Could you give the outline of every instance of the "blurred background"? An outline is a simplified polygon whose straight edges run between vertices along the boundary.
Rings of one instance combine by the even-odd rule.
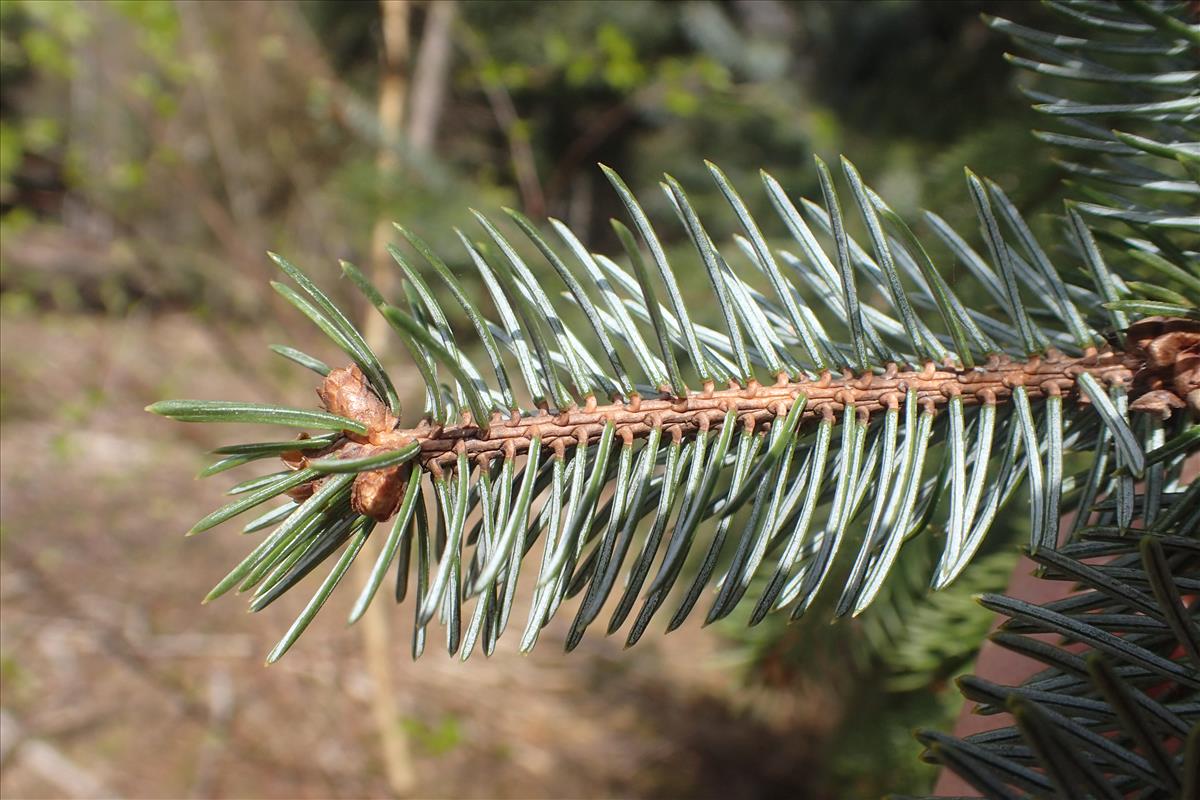
[[[621,210],[595,163],[616,167],[655,219],[674,220],[656,184],[664,171],[680,179],[715,237],[724,241],[736,224],[702,166],[705,157],[721,164],[772,236],[782,235],[758,186],[757,169],[767,167],[793,195],[820,196],[811,156],[850,155],[868,181],[903,215],[928,206],[969,237],[975,230],[961,175],[964,164],[999,181],[1038,227],[1060,197],[1054,165],[1027,132],[1035,124],[1003,54],[1004,42],[980,21],[981,10],[1033,24],[1046,12],[1027,2],[465,2],[290,0],[247,2],[4,0],[0,4],[0,590],[0,789],[5,797],[588,797],[855,798],[929,790],[935,774],[919,762],[912,727],[950,725],[960,706],[951,678],[965,670],[991,621],[969,595],[1007,585],[1017,529],[994,534],[989,551],[950,592],[924,597],[933,552],[920,539],[879,602],[858,620],[833,624],[820,612],[791,627],[778,618],[747,630],[744,617],[704,629],[697,618],[669,637],[653,634],[626,653],[619,638],[589,637],[572,656],[561,655],[562,619],[527,658],[507,639],[492,659],[408,658],[411,610],[379,601],[358,631],[342,625],[353,590],[343,589],[283,662],[264,670],[261,660],[307,599],[310,582],[255,617],[231,597],[204,609],[198,601],[248,547],[232,529],[184,540],[182,534],[245,473],[194,481],[208,450],[241,434],[153,419],[141,408],[165,396],[312,404],[313,382],[265,348],[277,341],[340,363],[318,333],[270,290],[269,249],[284,253],[365,320],[362,304],[337,276],[340,257],[389,275],[380,253],[398,219],[431,242],[456,270],[464,265],[452,228],[470,228],[469,206],[496,217],[502,205],[564,220],[594,249],[614,251],[607,219]],[[414,402],[421,383],[399,352],[383,354]],[[680,280],[700,306],[705,282]]]

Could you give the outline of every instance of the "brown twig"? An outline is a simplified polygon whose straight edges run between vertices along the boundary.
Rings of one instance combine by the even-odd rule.
[[[545,194],[538,174],[536,160],[529,137],[528,127],[521,118],[506,86],[499,80],[487,75],[483,69],[489,59],[482,38],[470,28],[463,26],[458,40],[479,76],[479,83],[495,119],[506,140],[524,211],[534,217],[544,217],[546,207]]]
[[[775,384],[764,386],[752,381],[745,387],[735,384],[725,389],[706,388],[677,397],[633,398],[601,406],[593,403],[555,413],[540,410],[532,414],[494,415],[485,428],[467,420],[463,424],[441,427],[424,424],[413,429],[380,431],[369,437],[373,445],[392,449],[418,440],[421,444],[421,462],[448,461],[464,450],[469,456],[498,455],[511,443],[519,454],[527,450],[535,434],[548,449],[558,441],[597,440],[608,423],[642,437],[653,427],[678,428],[685,438],[703,427],[718,427],[729,410],[736,412],[737,424],[767,426],[778,416],[786,415],[797,398],[806,398],[801,423],[840,413],[850,403],[862,413],[873,414],[898,406],[907,391],[916,391],[918,405],[931,411],[947,404],[952,396],[961,396],[964,405],[1005,402],[1017,386],[1024,386],[1031,399],[1038,399],[1056,391],[1084,400],[1077,390],[1077,377],[1085,371],[1107,385],[1130,384],[1135,371],[1121,354],[1105,351],[1073,359],[1056,353],[1022,362],[999,356],[977,370],[939,369],[929,363],[923,371],[899,371],[893,364],[883,374],[845,375],[839,378],[827,373],[815,380],[789,380],[782,375]]]

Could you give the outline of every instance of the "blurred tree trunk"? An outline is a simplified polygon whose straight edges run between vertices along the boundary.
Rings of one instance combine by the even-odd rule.
[[[399,179],[400,160],[399,155],[409,80],[410,45],[409,41],[410,11],[408,0],[380,0],[382,40],[378,105],[378,122],[379,144],[376,160],[377,180],[385,187]],[[374,225],[371,248],[371,268],[373,282],[385,297],[393,297],[395,269],[390,266],[386,246],[390,239],[391,226],[384,213]],[[378,351],[384,347],[386,323],[380,316],[368,307],[365,330],[367,342]]]
[[[1044,663],[1004,648],[989,639],[983,642],[971,674],[1001,685],[1018,685],[1045,667]],[[1066,598],[1074,592],[1074,586],[1071,582],[1043,580],[1035,576],[1037,564],[1023,555],[1015,566],[1006,595],[1039,605]],[[1007,713],[986,716],[974,713],[979,704],[965,699],[953,731],[953,736],[961,738],[1013,725],[1013,717]],[[949,768],[942,767],[933,790],[936,796],[948,796],[969,794],[976,791],[970,784]],[[1200,453],[1189,456],[1183,468],[1182,479],[1190,482],[1200,475]],[[1061,518],[1059,547],[1066,543],[1066,532],[1071,530],[1076,512],[1072,512]],[[1008,618],[998,614],[992,626],[993,632]]]
[[[361,620],[365,662],[374,693],[372,709],[389,789],[394,796],[411,795],[415,782],[409,741],[399,721],[394,689],[392,634],[387,605],[381,597],[369,607]],[[376,160],[378,180],[385,184],[398,179],[400,162],[398,152],[408,88],[409,36],[410,9],[407,0],[380,0],[382,39],[378,109],[379,143]],[[390,227],[385,214],[381,214],[374,226],[371,249],[371,270],[374,283],[387,298],[393,296],[396,283],[386,250]],[[382,357],[387,340],[386,321],[368,305],[366,310],[365,335],[369,346]],[[368,581],[374,558],[357,558],[353,569],[359,582]],[[368,550],[376,556],[380,547],[378,536]]]
[[[410,101],[410,6],[407,0],[381,0],[382,42],[379,93],[377,110],[379,141],[376,163],[382,196],[387,196],[394,182],[403,180],[402,154],[429,155],[432,149],[445,100],[451,53],[451,33],[456,5],[450,0],[429,3],[412,76],[411,107],[406,121],[406,106]],[[398,797],[411,794],[416,784],[408,738],[399,724],[395,693],[391,620],[386,603],[381,600],[371,605],[362,619],[364,655],[374,691],[373,712],[390,791]],[[374,283],[388,299],[394,296],[397,289],[396,272],[386,248],[393,235],[391,221],[385,207],[373,227],[370,267]],[[369,305],[366,311],[365,334],[369,346],[382,357],[388,345],[387,324]],[[374,558],[358,558],[353,564],[359,580],[367,581]],[[378,553],[380,538],[376,537],[369,550]]]

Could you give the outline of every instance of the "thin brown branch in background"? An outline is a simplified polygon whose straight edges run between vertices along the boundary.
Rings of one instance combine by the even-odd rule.
[[[480,84],[492,112],[506,140],[524,211],[533,217],[543,217],[546,213],[546,195],[538,175],[536,159],[530,139],[529,126],[522,120],[506,87],[498,80],[488,75],[486,67],[488,56],[481,37],[473,31],[465,28],[460,40],[476,72],[480,77]]]
[[[413,70],[412,91],[408,129],[408,147],[413,154],[424,155],[431,153],[445,104],[452,51],[451,37],[456,10],[455,0],[440,0],[428,4],[426,18]]]

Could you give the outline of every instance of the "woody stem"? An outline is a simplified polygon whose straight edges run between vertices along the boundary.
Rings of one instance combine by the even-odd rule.
[[[646,398],[635,395],[625,402],[597,405],[592,397],[583,408],[574,407],[555,414],[540,410],[531,414],[494,415],[485,428],[470,422],[449,427],[424,423],[416,428],[377,432],[370,437],[374,445],[393,448],[416,441],[421,443],[420,463],[432,467],[449,465],[459,451],[485,459],[494,455],[526,453],[535,435],[545,447],[555,449],[598,439],[607,423],[638,438],[658,427],[680,438],[721,423],[729,410],[735,410],[738,424],[752,428],[769,425],[777,417],[785,415],[800,396],[807,400],[799,423],[841,413],[848,404],[868,415],[898,406],[908,392],[915,392],[918,405],[933,411],[957,395],[965,405],[1006,403],[1017,386],[1024,386],[1031,400],[1057,394],[1086,403],[1077,383],[1080,375],[1087,372],[1104,386],[1131,385],[1137,368],[1124,354],[1105,349],[1074,358],[1055,352],[1021,361],[995,355],[984,366],[971,369],[938,368],[930,362],[922,371],[903,371],[890,364],[883,374],[845,375],[837,377],[827,373],[815,380],[790,380],[782,374],[773,386],[755,383],[717,390],[710,386],[681,396]]]

